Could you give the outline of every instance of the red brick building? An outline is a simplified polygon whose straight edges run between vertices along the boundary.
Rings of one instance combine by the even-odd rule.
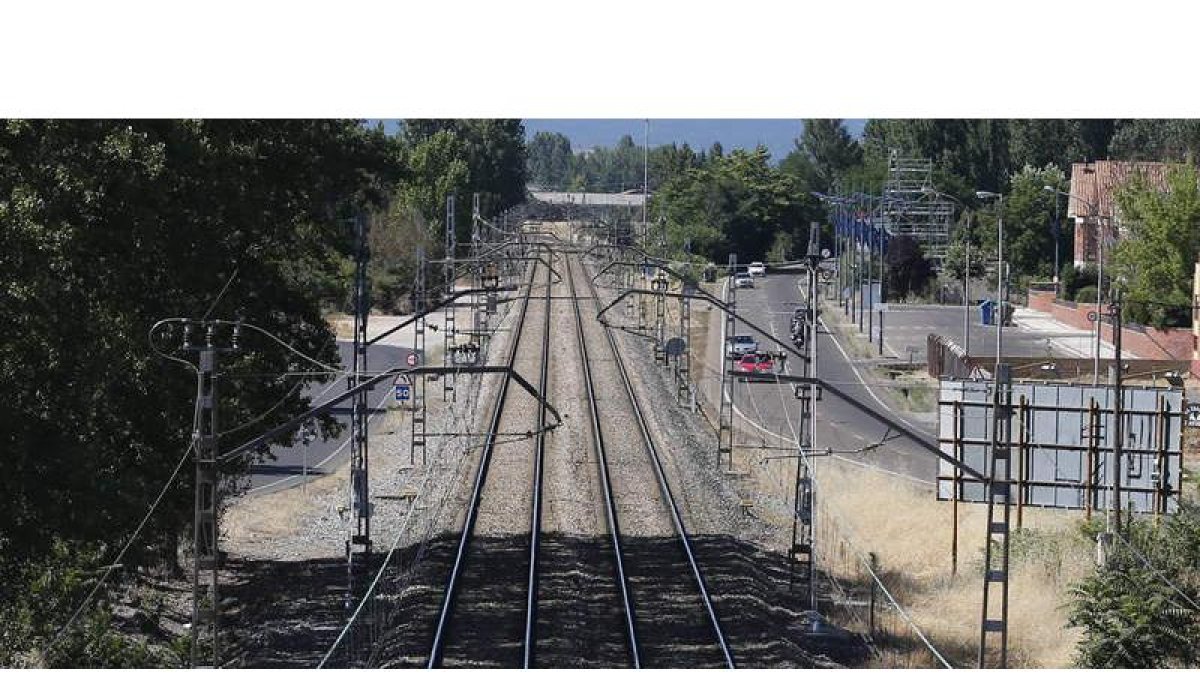
[[[1113,245],[1121,237],[1124,230],[1116,200],[1116,191],[1136,175],[1141,175],[1152,185],[1163,191],[1167,190],[1166,175],[1169,165],[1161,162],[1123,162],[1106,160],[1087,163],[1074,163],[1072,167],[1068,217],[1075,219],[1074,254],[1074,265],[1078,268],[1090,264],[1095,266],[1099,252],[1099,235],[1103,236],[1105,260]]]

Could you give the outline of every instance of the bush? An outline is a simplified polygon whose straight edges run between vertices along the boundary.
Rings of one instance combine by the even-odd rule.
[[[1080,288],[1075,294],[1074,299],[1076,303],[1095,303],[1097,299],[1097,287],[1093,285]]]
[[[1148,519],[1138,519],[1129,524],[1110,550],[1107,564],[1073,586],[1068,625],[1084,629],[1075,664],[1083,668],[1179,668],[1200,666],[1200,626],[1187,598],[1197,598],[1200,564],[1200,505],[1181,499],[1179,511],[1158,524]],[[1135,554],[1126,540],[1139,551]]]

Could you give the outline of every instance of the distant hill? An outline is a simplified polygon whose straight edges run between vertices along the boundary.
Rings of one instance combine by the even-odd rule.
[[[686,142],[697,150],[706,149],[716,142],[720,142],[724,149],[743,148],[751,149],[760,144],[766,146],[775,162],[779,161],[791,151],[795,140],[802,133],[802,122],[798,119],[651,119],[650,124],[650,146],[675,142],[681,144]],[[639,146],[643,141],[645,130],[644,120],[634,119],[524,119],[527,138],[540,131],[558,132],[568,136],[575,151],[601,146],[614,146],[622,135],[629,134]],[[847,127],[854,136],[860,136],[866,120],[847,120]]]

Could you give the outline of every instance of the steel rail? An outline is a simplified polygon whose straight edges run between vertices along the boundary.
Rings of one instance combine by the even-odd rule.
[[[580,305],[577,301],[574,305],[577,338],[582,362],[590,416],[593,444],[601,477],[605,503],[605,511],[614,552],[617,581],[621,594],[632,664],[636,668],[641,668],[641,657],[636,628],[636,620],[632,597],[624,567],[624,558],[620,536],[620,531],[604,439],[591,366],[591,361],[583,327]],[[571,295],[577,295],[569,259],[567,274]]]
[[[642,408],[634,391],[611,328],[601,320],[616,366],[626,393],[631,403],[646,450],[652,462],[661,492],[670,509],[670,513],[678,536],[683,546],[686,557],[704,604],[710,622],[728,668],[736,668],[734,659],[723,630],[718,619],[702,573],[698,566],[688,533],[682,519],[678,505],[670,489],[657,448],[649,431]],[[597,318],[602,311],[599,299],[594,297],[594,304],[598,311]],[[589,278],[588,282],[592,295],[597,295],[593,284]]]
[[[459,584],[468,546],[473,536],[483,491],[505,406],[511,377],[506,376],[500,386],[488,433],[474,482],[466,521],[462,530],[450,576],[447,582],[432,645],[426,667],[436,668],[441,666],[449,622],[460,588]],[[525,319],[537,270],[535,265],[524,293],[520,312],[517,318],[518,329],[509,348],[506,360],[509,370],[513,368],[524,331]]]
[[[540,542],[545,445],[545,434],[537,436],[535,447],[535,462],[530,531],[530,544],[523,660],[523,668],[534,668],[536,636]],[[551,310],[552,284],[548,273],[544,301],[544,321],[539,390],[544,400],[548,387],[548,366],[550,358],[551,324],[550,320]],[[538,423],[539,427],[545,422],[546,406],[538,405]],[[548,269],[553,274],[554,255],[551,251]]]

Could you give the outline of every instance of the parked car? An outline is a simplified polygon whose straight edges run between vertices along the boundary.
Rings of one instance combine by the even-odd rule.
[[[756,352],[751,354],[747,354],[741,357],[735,365],[735,370],[742,372],[763,373],[769,373],[774,372],[775,365],[773,357],[769,354],[761,352]]]
[[[766,267],[764,263],[760,262],[752,262],[748,267],[748,274],[752,277],[766,277]]]
[[[741,357],[745,355],[757,352],[759,348],[757,341],[751,335],[736,335],[728,340],[726,354],[727,358],[733,359]]]
[[[754,283],[752,278],[749,273],[743,272],[739,272],[734,275],[734,282],[735,288],[754,288]]]

